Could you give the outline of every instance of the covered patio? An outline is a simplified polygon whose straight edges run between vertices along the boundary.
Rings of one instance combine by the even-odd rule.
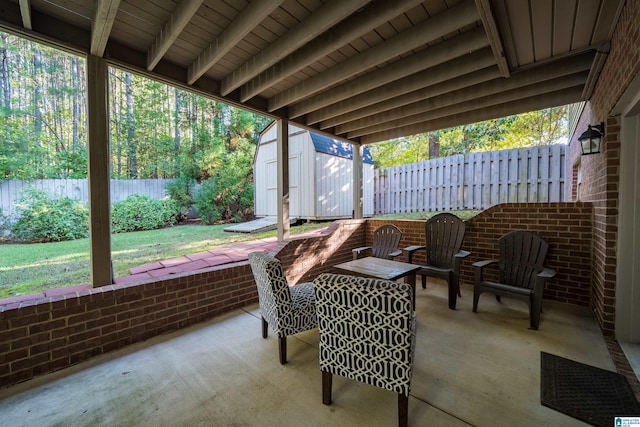
[[[334,378],[333,405],[322,405],[317,329],[290,337],[288,344],[289,363],[279,365],[277,339],[272,335],[264,341],[260,333],[260,318],[257,305],[253,304],[179,331],[164,335],[97,357],[73,367],[0,391],[0,413],[5,424],[15,426],[52,425],[133,425],[140,426],[171,425],[356,426],[395,426],[397,408],[395,393],[341,378]],[[500,304],[489,296],[483,297],[480,313],[472,313],[472,288],[464,285],[456,312],[447,308],[447,283],[435,279],[417,293],[417,343],[409,408],[409,425],[472,426],[582,426],[582,422],[540,405],[540,352],[545,351],[609,370],[615,369],[604,339],[588,308],[553,302],[546,303],[543,323],[539,331],[527,330],[527,305],[514,300]]]
[[[316,331],[291,339],[289,365],[278,365],[275,339],[261,340],[256,312],[257,292],[247,261],[128,283],[112,284],[109,199],[109,146],[106,67],[121,67],[273,118],[279,122],[278,155],[279,255],[291,283],[310,280],[351,257],[352,248],[368,245],[376,220],[361,220],[361,169],[353,167],[354,220],[337,222],[323,236],[291,240],[288,231],[288,123],[344,140],[357,146],[531,110],[584,101],[570,119],[570,153],[566,173],[568,202],[527,205],[518,203],[495,206],[470,222],[464,248],[473,252],[462,268],[463,297],[456,312],[448,309],[442,283],[417,293],[418,345],[409,417],[413,425],[582,425],[577,421],[539,405],[539,352],[544,351],[635,377],[616,341],[640,343],[640,296],[637,264],[640,235],[640,167],[640,0],[529,1],[525,0],[378,1],[270,0],[109,0],[87,1],[0,0],[0,28],[87,57],[92,288],[0,306],[0,410],[12,424],[212,424],[299,425],[302,419],[316,425],[393,424],[395,398],[382,391],[336,379],[333,407],[321,405]],[[486,297],[481,314],[471,313],[472,261],[495,256],[497,236],[519,227],[537,232],[550,241],[549,265],[559,273],[545,291],[545,310],[539,332],[526,330],[526,307],[517,302],[501,305]],[[578,138],[585,128],[604,122],[601,153],[581,157]],[[402,221],[403,246],[424,242],[423,222]],[[354,149],[355,164],[362,160]]]

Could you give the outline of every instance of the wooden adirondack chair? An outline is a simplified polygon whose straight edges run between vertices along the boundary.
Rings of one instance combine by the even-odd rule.
[[[542,267],[549,247],[547,242],[533,232],[519,230],[507,233],[499,239],[500,255],[500,260],[487,260],[474,263],[475,273],[473,312],[477,312],[477,307],[480,294],[484,292],[490,292],[496,295],[496,299],[500,301],[500,296],[512,296],[523,300],[529,305],[530,321],[530,329],[538,330],[545,282],[557,274],[554,270]],[[483,276],[484,268],[497,262],[500,273],[499,282],[485,280]]]
[[[426,262],[418,272],[422,277],[422,289],[426,288],[426,276],[441,278],[447,280],[449,289],[449,308],[455,310],[457,299],[460,294],[459,279],[460,261],[471,253],[461,249],[465,231],[465,223],[455,215],[447,213],[440,213],[427,220],[425,225],[426,245],[422,246],[412,246],[405,248],[407,262],[412,264],[415,251],[426,249]]]
[[[372,256],[379,258],[392,259],[400,255],[402,251],[398,249],[399,242],[402,236],[402,231],[394,225],[390,224],[385,224],[375,229],[373,235],[373,246],[368,246],[356,248],[352,250],[354,260],[358,259],[370,252]]]

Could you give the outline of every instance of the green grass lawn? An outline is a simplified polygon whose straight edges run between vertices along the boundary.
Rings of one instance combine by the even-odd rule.
[[[37,293],[49,289],[76,285],[90,282],[89,239],[79,239],[74,241],[28,244],[0,244],[0,298]],[[112,235],[112,257],[115,277],[126,276],[130,268],[161,260],[209,250],[215,247],[242,241],[252,240],[276,235],[276,230],[259,234],[243,234],[223,232],[228,224],[210,226],[194,225],[184,225],[157,230],[116,234]],[[405,219],[424,220],[438,212],[399,214],[379,216],[375,219]],[[291,235],[302,234],[312,229],[325,227],[329,223],[314,223],[291,228]],[[477,214],[479,211],[456,211],[455,214],[466,220]]]
[[[76,285],[90,282],[89,239],[81,239],[72,241],[28,244],[0,244],[0,298],[37,293],[49,289]],[[115,277],[126,276],[130,268],[148,263],[208,250],[215,247],[241,241],[252,240],[276,235],[276,230],[259,234],[241,234],[224,232],[226,224],[213,226],[185,225],[156,230],[116,234],[112,235],[112,256]],[[326,227],[328,222],[291,227],[291,235],[301,234],[312,229]]]

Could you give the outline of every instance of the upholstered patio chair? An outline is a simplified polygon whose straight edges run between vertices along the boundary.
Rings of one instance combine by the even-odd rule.
[[[473,264],[475,271],[473,312],[477,312],[479,296],[484,292],[494,293],[499,302],[501,296],[510,296],[525,300],[529,307],[530,329],[537,330],[539,325],[545,282],[555,276],[556,272],[543,266],[548,250],[549,244],[534,232],[519,230],[507,233],[499,239],[499,247],[500,259],[480,261]],[[483,272],[485,268],[497,264],[499,271],[499,281],[485,280]]]
[[[468,256],[470,252],[461,249],[466,227],[463,221],[455,215],[448,213],[440,213],[428,219],[425,224],[426,245],[422,246],[410,246],[405,249],[407,263],[415,263],[414,256],[418,250],[426,250],[426,263],[422,264],[422,269],[416,273],[422,276],[422,289],[426,288],[426,277],[430,276],[445,279],[448,283],[449,296],[448,301],[449,308],[453,310],[456,308],[457,296],[461,296],[459,281],[460,264],[462,259]]]
[[[279,357],[281,365],[287,362],[287,351],[286,342],[287,336],[312,329],[317,328],[317,322],[314,291],[312,283],[303,283],[290,287],[284,274],[280,261],[271,255],[261,252],[251,252],[248,256],[252,271],[257,285],[262,325],[262,338],[268,338],[268,325],[278,337],[279,343]]]
[[[314,282],[318,313],[320,369],[322,373],[322,386],[323,404],[331,405],[332,379],[334,374],[395,392],[398,396],[398,418],[400,426],[406,426],[408,417],[408,399],[411,383],[415,344],[415,315],[412,302],[412,287],[407,284],[383,280],[331,274],[322,274]]]
[[[358,259],[368,254],[374,257],[388,259],[392,259],[402,254],[402,251],[398,249],[399,242],[402,236],[402,231],[396,226],[392,224],[385,224],[375,229],[373,235],[372,246],[359,247],[352,250],[354,260]]]

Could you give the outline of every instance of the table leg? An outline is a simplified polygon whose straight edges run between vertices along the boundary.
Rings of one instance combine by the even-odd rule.
[[[411,285],[413,293],[412,298],[413,309],[415,310],[416,306],[416,272],[410,272],[406,277],[406,283],[410,285]]]

